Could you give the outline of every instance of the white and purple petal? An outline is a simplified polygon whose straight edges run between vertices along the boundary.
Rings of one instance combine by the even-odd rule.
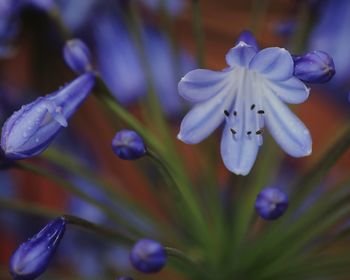
[[[201,102],[207,100],[220,93],[226,85],[225,82],[225,78],[228,76],[229,72],[225,71],[214,71],[203,69],[197,69],[192,71],[191,71],[183,77],[179,83],[178,88],[179,93],[182,97],[191,102]]]
[[[214,97],[200,103],[194,106],[187,114],[184,118],[181,124],[180,131],[178,135],[178,139],[188,144],[196,144],[200,142],[209,136],[223,121],[225,117],[224,111],[231,109],[234,97],[234,94],[230,94],[230,90],[233,88],[228,87],[219,94]]]
[[[226,55],[226,61],[229,66],[234,67],[236,66],[241,67],[248,67],[248,66],[252,59],[256,54],[257,53],[255,48],[254,47],[254,46],[247,45],[245,42],[241,41],[236,46],[229,50],[229,51]]]
[[[232,133],[230,129],[229,125],[226,125],[222,135],[221,144],[221,155],[224,163],[227,168],[232,172],[238,175],[247,175],[250,171],[253,166],[256,159],[259,148],[258,142],[251,139],[245,135],[239,139],[235,139],[235,137]]]
[[[271,134],[275,140],[286,153],[295,157],[303,157],[311,154],[312,150],[312,140],[309,131],[305,126],[284,103],[279,100],[277,96],[270,92],[266,92],[264,97],[265,117],[266,124]]]
[[[283,48],[273,47],[271,48],[267,48],[262,50],[254,56],[249,65],[249,70],[255,71],[259,73],[263,76],[270,80],[277,81],[283,81],[288,79],[293,76],[294,68],[294,63],[292,58],[288,51]]]
[[[309,88],[305,86],[305,84],[298,79],[294,77],[291,78],[282,82],[265,80],[266,90],[270,90],[284,102],[292,104],[299,104],[304,102],[309,96],[310,90]]]

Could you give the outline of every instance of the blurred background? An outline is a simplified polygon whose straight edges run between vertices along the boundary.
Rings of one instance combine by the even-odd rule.
[[[147,80],[150,76],[175,139],[182,117],[189,107],[177,95],[177,82],[185,73],[202,65],[209,69],[220,70],[226,67],[225,53],[233,47],[240,32],[249,28],[254,32],[261,47],[278,46],[284,47],[294,54],[300,54],[312,49],[320,49],[328,52],[334,57],[337,73],[333,82],[324,86],[313,86],[309,100],[297,108],[297,113],[310,130],[313,137],[313,155],[307,158],[293,159],[281,154],[283,166],[270,175],[277,182],[282,175],[287,179],[316,162],[327,146],[341,131],[349,116],[348,92],[350,88],[350,56],[347,47],[350,40],[350,1],[340,0],[311,1],[303,0],[222,0],[218,1],[200,0],[200,15],[196,14],[191,0],[90,0],[14,1],[0,0],[0,120],[2,124],[16,110],[37,97],[53,92],[76,76],[65,64],[62,55],[62,48],[66,39],[70,37],[77,37],[85,41],[92,50],[95,64],[115,98],[141,120],[146,122],[142,106],[147,92]],[[150,236],[158,235],[151,221],[127,209],[125,201],[134,201],[135,207],[141,207],[166,226],[169,221],[169,217],[155,193],[162,197],[162,181],[157,168],[145,160],[136,163],[119,160],[111,151],[111,141],[117,128],[126,128],[122,122],[113,118],[98,103],[92,95],[74,116],[67,129],[63,130],[55,141],[52,150],[44,156],[29,160],[47,167],[83,192],[106,205],[111,204],[114,212],[131,221]],[[51,180],[20,170],[6,170],[6,161],[2,159],[0,174],[0,279],[10,279],[7,272],[8,261],[11,254],[18,245],[39,230],[52,213],[69,213],[100,223],[112,225],[113,221],[98,207],[81,199],[80,195],[73,195]],[[67,234],[49,271],[41,279],[112,279],[117,275],[132,273],[128,258],[128,247],[119,244],[111,245],[96,235],[72,228]],[[199,182],[206,159],[201,156],[201,151],[207,143],[200,144],[199,150],[177,142],[191,176]],[[83,176],[70,174],[64,167],[74,167],[77,163],[83,165],[85,174],[91,172],[99,174],[107,185],[118,192],[120,204],[112,203],[109,194],[97,188]],[[218,149],[214,149],[215,165],[210,167],[219,174],[217,186],[223,190],[229,186],[229,173],[222,164]],[[348,171],[350,156],[348,152],[332,170],[327,180],[334,181],[341,180]],[[136,275],[135,279],[184,279],[170,268],[159,274],[154,276]],[[136,41],[130,30],[130,15],[137,10],[136,19],[142,27],[141,43]],[[145,74],[142,64],[145,56],[150,63],[149,73]],[[212,139],[206,141],[219,141],[220,132]],[[26,211],[28,205],[33,206],[31,214]],[[201,30],[197,34],[195,20]],[[137,52],[141,46],[144,57]],[[58,166],[57,161],[64,162],[63,166]],[[329,26],[337,26],[329,31]],[[204,43],[198,46],[198,40]],[[10,205],[8,201],[16,202]]]

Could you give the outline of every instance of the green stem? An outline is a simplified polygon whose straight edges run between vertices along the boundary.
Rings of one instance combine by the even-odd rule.
[[[200,0],[192,0],[192,27],[195,39],[196,49],[196,54],[198,66],[203,69],[205,63],[204,58],[204,35],[202,23],[201,11]]]
[[[17,201],[5,199],[0,197],[0,208],[3,208],[12,210],[22,212],[26,214],[30,214],[52,219],[58,216],[61,216],[61,213],[59,211],[50,209],[43,207],[20,201]]]
[[[124,219],[111,209],[105,204],[91,197],[74,185],[67,180],[47,170],[29,163],[23,162],[17,162],[16,167],[22,170],[31,172],[49,179],[65,189],[68,192],[75,195],[85,201],[93,205],[99,209],[115,222],[118,224],[122,224],[125,228],[131,232],[135,233],[138,231],[133,227],[131,227],[128,223],[124,222]]]
[[[111,96],[108,89],[100,78],[98,79],[97,88],[100,94],[97,95],[100,100],[119,117],[124,121],[132,128],[138,132],[150,146],[150,148],[157,152],[162,158],[167,158],[169,159],[164,161],[169,165],[169,171],[174,179],[191,215],[193,216],[195,223],[190,226],[195,227],[196,234],[202,239],[207,237],[205,237],[208,232],[206,224],[202,215],[202,213],[196,198],[194,195],[192,184],[188,178],[183,166],[176,153],[175,149],[167,147],[150,133],[145,127],[126,110],[116,102]]]
[[[137,237],[136,236],[132,236],[129,232],[124,231],[121,229],[111,229],[101,225],[96,224],[76,216],[68,215],[63,215],[63,216],[69,224],[77,225],[78,226],[97,233],[98,234],[102,235],[117,241],[132,244],[136,241],[137,241]]]
[[[340,137],[336,141],[324,154],[321,159],[317,160],[316,164],[303,176],[292,185],[292,189],[294,190],[291,200],[293,203],[289,209],[289,213],[292,214],[293,212],[298,206],[303,199],[312,191],[314,187],[320,184],[323,179],[329,171],[335,164],[342,155],[349,149],[350,145],[350,125],[345,128]]]
[[[190,265],[191,268],[195,270],[199,273],[203,275],[207,275],[206,274],[203,270],[199,264],[190,257],[180,250],[175,248],[169,247],[165,247],[165,250],[167,254],[167,256],[176,258],[177,259],[189,265]]]

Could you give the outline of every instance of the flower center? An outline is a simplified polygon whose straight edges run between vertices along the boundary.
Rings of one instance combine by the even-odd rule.
[[[262,79],[259,74],[244,68],[234,68],[230,77],[230,88],[234,95],[233,103],[224,111],[227,125],[229,125],[234,141],[243,140],[244,138],[257,141],[260,146],[263,141],[262,137],[264,130],[264,117],[265,111],[262,102],[262,97],[260,88],[263,83]]]

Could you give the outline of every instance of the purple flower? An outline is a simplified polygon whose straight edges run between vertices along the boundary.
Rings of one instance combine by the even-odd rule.
[[[10,274],[17,280],[31,280],[36,278],[45,271],[56,250],[65,231],[66,220],[63,218],[57,218],[44,227],[42,230],[33,237],[24,243],[15,251],[10,260]]]
[[[221,155],[227,168],[236,174],[247,175],[250,171],[255,161],[259,148],[263,142],[263,134],[265,124],[269,129],[270,133],[285,152],[294,157],[300,157],[310,155],[312,148],[312,141],[309,131],[284,103],[298,104],[303,102],[309,97],[309,90],[300,80],[293,76],[294,70],[294,62],[288,51],[282,48],[267,48],[257,52],[255,47],[240,42],[226,54],[226,60],[229,66],[221,71],[214,71],[203,69],[198,69],[190,72],[181,79],[178,87],[180,95],[195,105],[185,117],[182,122],[178,138],[188,144],[197,144],[207,137],[218,127],[225,122],[221,143]]]
[[[255,206],[257,213],[264,219],[269,220],[273,220],[278,218],[285,213],[288,207],[288,196],[283,192],[279,189],[270,187],[262,190],[258,195],[256,199]]]
[[[68,41],[67,41],[64,47],[63,52],[64,57],[65,61],[70,68],[75,72],[78,74],[82,74],[84,73],[92,70],[92,65],[91,60],[92,60],[90,51],[89,49],[84,42],[79,39],[72,39]]]
[[[322,51],[313,51],[301,56],[293,56],[294,64],[294,75],[301,80],[308,83],[325,83],[331,80],[335,73],[335,68],[333,60],[331,56],[326,53]]]
[[[48,146],[55,137],[62,127],[67,127],[67,122],[90,92],[94,84],[95,80],[94,75],[88,73],[81,76],[76,79],[57,91],[44,97],[40,97],[33,102],[24,106],[18,111],[13,114],[5,123],[2,129],[1,142],[1,146],[7,158],[20,159],[31,157],[39,154],[48,147]]]
[[[130,254],[130,260],[135,269],[145,273],[153,273],[158,272],[165,266],[167,258],[165,248],[161,244],[156,241],[149,239],[140,239],[134,246]]]
[[[146,155],[147,149],[145,145],[143,140],[139,134],[132,130],[120,130],[115,136],[112,142],[112,148],[115,154],[120,158],[126,160],[133,160],[138,159]]]

